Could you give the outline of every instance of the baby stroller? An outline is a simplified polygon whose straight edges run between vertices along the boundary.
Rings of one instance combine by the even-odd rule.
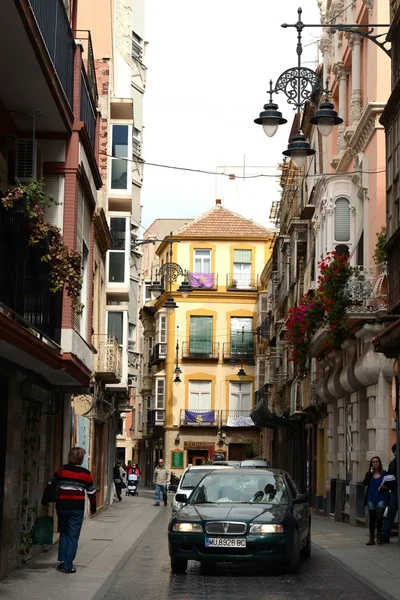
[[[138,496],[138,490],[137,492],[138,482],[138,475],[132,473],[128,475],[127,481],[126,496]]]

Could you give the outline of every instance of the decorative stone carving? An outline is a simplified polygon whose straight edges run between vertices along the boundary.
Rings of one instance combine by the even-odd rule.
[[[343,389],[349,393],[352,393],[358,390],[362,387],[361,385],[355,376],[354,371],[354,367],[356,363],[357,359],[357,344],[356,340],[346,340],[342,346],[343,349],[346,350],[346,362],[344,362],[341,374],[340,375],[340,382]]]
[[[343,353],[341,350],[333,350],[328,356],[329,359],[332,365],[332,371],[330,376],[327,382],[327,388],[331,396],[337,399],[341,398],[347,395],[346,391],[341,384],[340,377],[342,369],[342,365]]]
[[[354,367],[354,374],[360,385],[365,387],[379,383],[378,382],[380,372],[389,383],[392,379],[393,375],[393,359],[388,359],[382,354],[375,352],[371,339],[385,328],[380,324],[376,323],[373,324],[365,324],[355,335],[356,337],[364,340],[364,350],[362,355],[357,361]]]
[[[373,9],[374,0],[363,0],[364,4],[366,5],[368,9],[370,14],[372,15]]]

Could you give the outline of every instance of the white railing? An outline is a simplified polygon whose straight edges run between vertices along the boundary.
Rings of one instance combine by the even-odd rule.
[[[94,359],[95,369],[95,373],[106,375],[114,375],[116,379],[121,380],[122,358],[122,351],[115,336],[106,334],[103,335],[97,335],[93,336],[93,344],[97,351]]]
[[[371,311],[375,311],[385,309],[387,305],[387,271],[386,262],[380,265],[368,266],[357,266],[354,273],[350,278],[347,285],[347,291],[350,297],[350,306],[348,310],[352,312],[356,312],[360,310]]]

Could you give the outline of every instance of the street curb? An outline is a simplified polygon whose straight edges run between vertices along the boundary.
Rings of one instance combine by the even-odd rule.
[[[355,570],[348,566],[348,564],[341,561],[335,557],[330,554],[329,551],[314,544],[312,546],[313,551],[319,552],[332,560],[336,564],[341,567],[356,578],[360,582],[367,586],[387,600],[398,600],[393,596],[385,592],[380,588],[372,583],[362,578]]]
[[[123,568],[142,541],[147,529],[152,525],[159,519],[165,516],[164,511],[160,511],[151,521],[148,525],[144,531],[139,537],[130,549],[126,551],[124,555],[120,558],[107,578],[100,588],[95,594],[92,598],[92,600],[102,600],[107,593],[110,589],[118,574]],[[387,600],[395,600],[391,598]]]

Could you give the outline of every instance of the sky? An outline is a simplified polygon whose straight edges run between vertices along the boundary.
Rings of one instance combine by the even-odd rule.
[[[221,199],[223,206],[270,228],[269,215],[272,201],[279,199],[278,165],[286,148],[294,113],[282,92],[274,98],[288,123],[280,128],[274,138],[267,138],[261,127],[253,122],[269,98],[266,93],[270,78],[275,82],[281,73],[297,64],[296,46],[297,36],[295,28],[281,29],[282,22],[295,23],[300,0],[194,0],[145,0],[145,36],[148,43],[145,62],[148,68],[144,108],[143,157],[147,163],[236,174],[236,179],[210,174],[202,174],[145,165],[141,200],[142,206],[142,222],[145,229],[157,218],[195,218],[213,207],[217,198]],[[313,69],[317,66],[319,29],[304,29],[303,34],[303,65]],[[302,0],[304,23],[320,23],[320,16],[317,0]],[[266,174],[270,176],[243,180],[244,165],[246,175]]]

